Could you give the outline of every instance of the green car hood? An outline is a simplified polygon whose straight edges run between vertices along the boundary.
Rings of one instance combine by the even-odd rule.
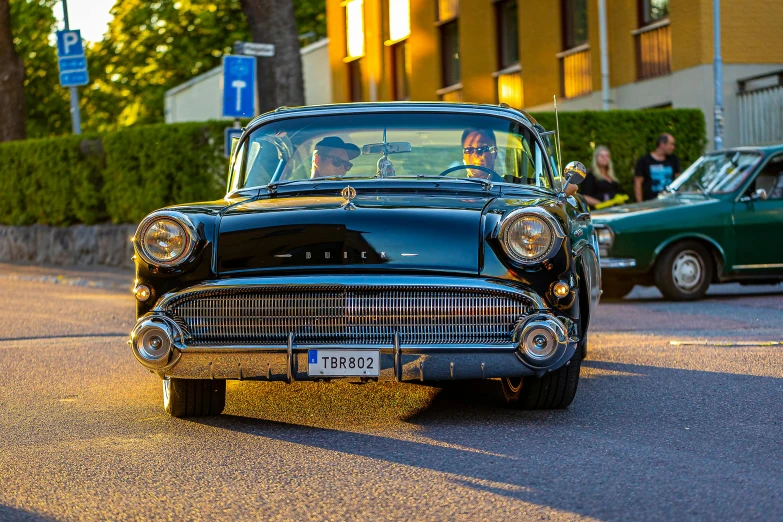
[[[682,226],[688,225],[680,220],[691,217],[695,220],[702,218],[707,208],[721,203],[721,200],[713,198],[705,198],[701,196],[668,196],[666,197],[628,205],[619,206],[592,212],[593,223],[610,225],[613,229],[617,227],[627,228],[633,224],[644,227],[648,226],[657,227],[678,224]]]

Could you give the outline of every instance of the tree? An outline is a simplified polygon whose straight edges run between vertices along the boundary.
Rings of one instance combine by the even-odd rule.
[[[261,59],[257,72],[259,107],[261,113],[283,106],[304,105],[304,90],[299,41],[292,0],[240,0],[254,41],[262,43],[270,43],[275,45],[275,56]]]
[[[113,17],[106,38],[91,47],[88,55],[92,84],[85,96],[91,125],[98,131],[136,124],[163,121],[165,91],[219,65],[223,55],[232,53],[233,41],[248,39],[249,35],[239,0],[226,0],[207,2],[196,0],[160,0],[153,2],[145,0],[117,0],[112,10]]]
[[[319,39],[326,37],[326,17],[325,0],[296,0],[294,3],[295,16],[299,34],[314,33],[313,41]]]
[[[26,100],[26,131],[28,137],[43,137],[68,133],[72,130],[69,108],[69,89],[59,86],[59,79],[56,47],[50,39],[50,35],[54,32],[57,23],[52,11],[56,0],[11,0],[11,13],[14,41],[18,53],[23,57],[25,74],[24,93]]]
[[[14,140],[24,139],[26,135],[25,128],[25,107],[24,84],[25,78],[24,63],[15,48],[14,38],[12,34],[11,15],[9,0],[0,0],[0,105],[3,109],[3,113],[0,119],[0,142]]]

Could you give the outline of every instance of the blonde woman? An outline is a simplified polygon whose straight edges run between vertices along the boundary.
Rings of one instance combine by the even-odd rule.
[[[579,187],[579,191],[584,197],[591,208],[602,202],[611,199],[620,192],[621,188],[615,176],[610,152],[607,146],[600,145],[594,149],[591,166],[584,181]]]

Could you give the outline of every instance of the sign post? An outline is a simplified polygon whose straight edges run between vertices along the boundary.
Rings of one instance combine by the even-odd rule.
[[[223,57],[223,95],[222,116],[234,118],[234,126],[225,128],[225,154],[227,158],[230,153],[231,137],[241,135],[241,130],[238,118],[249,118],[255,115],[255,105],[256,61],[254,57],[227,55]]]
[[[87,85],[89,81],[86,58],[82,41],[79,30],[70,30],[67,9],[67,0],[62,0],[63,6],[65,30],[57,32],[57,40],[59,75],[61,86],[70,88],[70,109],[72,120],[73,133],[77,135],[81,134],[81,127],[78,92],[77,86]]]

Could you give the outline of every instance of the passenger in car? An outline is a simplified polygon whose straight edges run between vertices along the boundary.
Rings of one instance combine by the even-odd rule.
[[[324,177],[344,176],[354,165],[349,161],[360,155],[360,150],[355,144],[344,142],[339,136],[328,136],[316,144],[313,154],[311,174],[311,178]]]

